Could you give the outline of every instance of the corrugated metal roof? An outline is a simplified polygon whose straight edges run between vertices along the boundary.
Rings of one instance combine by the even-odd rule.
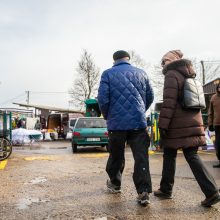
[[[81,113],[83,114],[84,112],[72,109],[62,108],[50,106],[40,105],[36,104],[32,104],[16,103],[12,103],[14,104],[25,107],[32,107],[37,109],[41,109],[55,111],[61,112],[72,113]]]

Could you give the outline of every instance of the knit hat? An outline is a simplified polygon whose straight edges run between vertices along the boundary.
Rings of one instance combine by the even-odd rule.
[[[120,51],[116,51],[113,55],[113,60],[117,60],[127,57],[130,59],[130,57],[129,53],[123,50],[118,50]]]
[[[174,50],[167,52],[162,58],[162,62],[168,61],[172,61],[170,62],[181,59],[183,57],[183,53],[179,50]]]

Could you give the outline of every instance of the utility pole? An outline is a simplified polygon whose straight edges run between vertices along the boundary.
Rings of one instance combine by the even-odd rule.
[[[29,104],[29,95],[30,91],[26,91],[27,95],[27,99],[26,100],[27,104]]]
[[[203,85],[205,85],[205,74],[204,61],[200,61],[200,62],[202,66],[202,75],[203,81]]]

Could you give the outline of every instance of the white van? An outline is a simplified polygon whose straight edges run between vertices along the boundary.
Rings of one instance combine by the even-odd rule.
[[[75,125],[77,118],[70,118],[69,121],[69,130],[72,131],[73,131],[73,129]]]
[[[70,118],[68,124],[69,129],[67,134],[66,139],[70,139],[71,141],[72,137],[72,133],[76,122],[77,118]]]

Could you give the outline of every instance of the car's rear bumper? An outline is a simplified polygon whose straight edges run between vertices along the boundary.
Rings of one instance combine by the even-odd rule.
[[[82,145],[86,146],[87,145],[94,146],[101,145],[99,146],[103,145],[107,145],[108,143],[108,139],[102,139],[99,141],[94,141],[80,140],[76,138],[73,138],[72,141],[73,144],[81,145],[84,146]]]

